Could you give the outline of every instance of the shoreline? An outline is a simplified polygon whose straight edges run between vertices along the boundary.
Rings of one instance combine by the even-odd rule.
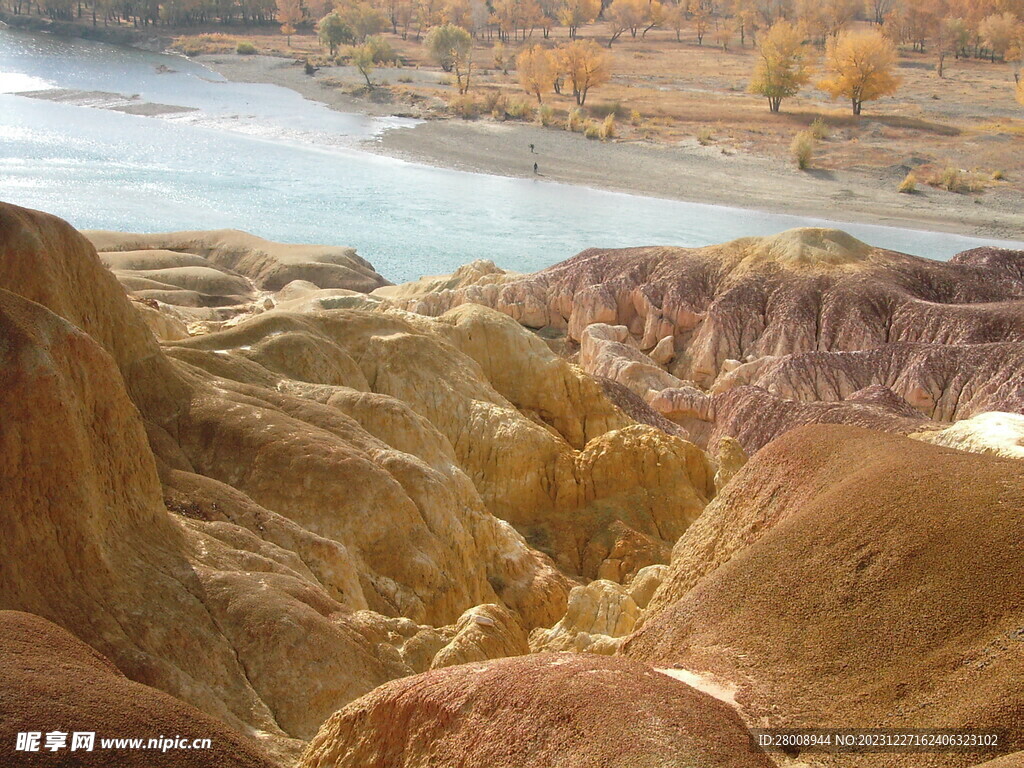
[[[817,170],[802,171],[772,159],[688,140],[671,146],[647,142],[587,140],[580,134],[519,122],[490,120],[430,119],[411,127],[392,128],[362,144],[365,151],[440,168],[516,178],[534,178],[533,163],[537,162],[542,180],[628,194],[835,221],[933,231],[981,238],[1024,241],[1024,216],[1019,195],[992,189],[977,197],[924,187],[912,194],[899,194],[895,189],[910,167],[898,165],[883,169]],[[194,59],[233,82],[266,83],[288,88],[338,111],[381,117],[418,117],[414,109],[406,105],[374,102],[357,98],[323,82],[325,76],[335,81],[353,77],[346,67],[326,68],[311,78],[289,58],[208,53]]]
[[[18,31],[42,34],[51,34],[58,37],[77,38],[153,52],[163,52],[173,39],[165,34],[161,34],[157,28],[145,29],[126,27],[91,26],[80,22],[55,20],[27,13],[15,14],[0,8],[0,24]]]

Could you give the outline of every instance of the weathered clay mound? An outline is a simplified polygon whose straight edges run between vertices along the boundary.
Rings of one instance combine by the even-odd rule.
[[[412,619],[445,625],[476,604],[505,602],[533,626],[556,621],[563,611],[568,581],[506,524],[487,513],[473,484],[454,463],[444,439],[424,420],[396,400],[350,389],[338,393],[340,406],[319,401],[325,390],[283,392],[216,379],[195,366],[167,359],[87,241],[54,217],[8,206],[0,208],[0,287],[24,292],[34,300],[0,289],[0,410],[5,418],[0,450],[0,502],[6,535],[0,538],[0,607],[32,612],[56,622],[110,658],[129,677],[175,695],[284,754],[295,749],[295,738],[310,738],[327,714],[388,679],[416,671],[405,646],[425,628]],[[393,448],[347,412],[355,413]],[[267,371],[254,382],[277,381]]]
[[[509,610],[496,605],[483,605],[471,609],[462,615],[455,625],[445,629],[451,636],[446,645],[434,654],[430,667],[436,669],[496,658],[524,655],[529,652],[527,635],[518,617]]]
[[[482,303],[503,311],[530,327],[558,326],[578,341],[587,325],[602,323],[627,327],[639,350],[652,351],[664,337],[673,337],[674,359],[667,371],[676,376],[708,387],[720,373],[725,362],[819,350],[836,351],[862,349],[898,341],[958,344],[1024,340],[1024,310],[1017,304],[1024,295],[1024,281],[1018,277],[1024,253],[1008,251],[997,260],[975,256],[944,263],[869,247],[840,231],[804,229],[765,238],[747,238],[720,245],[694,249],[653,247],[612,250],[591,249],[546,270],[498,285],[458,289],[410,300],[409,309],[433,315],[464,302]]]
[[[153,235],[98,231],[88,233],[102,259],[131,297],[155,309],[177,327],[171,328],[152,313],[143,311],[152,331],[161,340],[183,338],[191,333],[202,333],[262,312],[282,302],[296,308],[320,309],[341,297],[361,297],[366,301],[367,292],[389,284],[350,248],[274,243],[242,232],[225,230],[202,232],[182,232]]]
[[[647,424],[637,424],[590,378],[504,314],[469,306],[435,320],[398,311],[338,310],[310,315],[271,311],[221,332],[158,346],[140,313],[147,304],[134,307],[86,240],[59,219],[11,206],[0,207],[0,411],[5,415],[0,450],[0,506],[9,535],[0,537],[0,607],[35,613],[57,623],[109,658],[129,678],[172,694],[259,741],[282,761],[333,711],[389,679],[461,660],[525,652],[527,631],[559,621],[576,574],[628,577],[668,555],[668,548],[714,494],[713,469],[696,446]]]
[[[639,615],[640,608],[627,589],[614,582],[606,580],[596,580],[585,586],[575,587],[570,594],[566,614],[552,629],[537,629],[531,634],[530,643],[533,651],[575,651],[593,653],[613,654],[617,648],[620,640],[632,631]],[[662,568],[666,566],[655,565],[643,570]]]
[[[127,679],[112,663],[63,629],[37,616],[13,611],[0,611],[0,749],[3,765],[12,768],[46,765],[88,768],[150,768],[158,763],[163,768],[270,768],[274,766],[250,740],[189,705],[155,689]],[[152,739],[186,737],[190,749],[116,749],[102,747],[102,739],[140,739],[144,746]],[[15,750],[17,733],[40,733],[36,751]],[[92,751],[80,747],[72,751],[74,732],[94,733],[95,739]],[[46,733],[63,734],[63,742],[55,741],[56,749],[47,749]],[[210,739],[210,747],[191,749],[194,739]]]
[[[293,280],[305,280],[321,288],[342,288],[364,292],[390,284],[374,271],[372,265],[357,255],[354,249],[340,246],[298,245],[271,242],[250,234],[234,230],[216,230],[157,234],[138,234],[102,231],[93,231],[85,233],[99,253],[149,250],[178,252],[200,257],[211,267],[246,277],[260,290],[272,291],[279,290]],[[139,264],[140,254],[136,253],[130,258]]]
[[[944,265],[870,248],[839,232],[803,230],[704,249],[594,250],[535,276],[518,277],[478,262],[447,276],[366,296],[384,281],[348,249],[276,245],[239,233],[93,234],[107,267],[86,240],[54,217],[0,205],[0,517],[0,607],[28,611],[55,622],[110,659],[128,678],[174,695],[258,742],[282,765],[341,707],[307,755],[310,765],[430,765],[470,754],[468,765],[766,765],[728,706],[630,661],[537,657],[492,664],[481,661],[542,648],[627,653],[727,683],[751,723],[984,725],[1021,728],[1021,654],[1015,653],[1023,596],[1013,582],[1024,497],[1020,463],[844,428],[798,431],[745,460],[777,435],[807,422],[866,426],[985,453],[1016,455],[1020,416],[944,424],[992,409],[1022,410],[1024,255],[979,249]],[[240,316],[188,332],[184,320],[223,310]],[[360,698],[388,680],[432,670]],[[718,451],[717,469],[694,442]]]
[[[101,260],[115,275],[126,291],[135,297],[159,301],[172,306],[193,307],[224,307],[240,305],[253,301],[257,295],[257,289],[248,279],[213,267],[205,260],[193,255],[159,250],[102,254]]]
[[[1024,264],[1021,260],[1019,251],[990,247],[980,247],[959,253],[950,260],[951,263],[983,267],[993,270],[993,277],[1000,277],[1012,285],[1024,280]]]
[[[341,768],[348,767],[405,768],[452,765],[468,768],[519,768],[532,765],[565,768],[675,768],[694,764],[711,768],[769,768],[774,763],[756,748],[738,716],[728,706],[659,672],[626,659],[564,654],[543,654],[439,670],[393,682],[350,704],[327,721],[300,761],[301,768]]]
[[[721,381],[715,391],[725,391],[740,383],[760,387],[777,396],[804,402],[843,400],[872,386],[883,386],[930,418],[940,421],[958,420],[989,410],[1024,411],[1024,344],[1004,341],[985,344],[956,345],[893,343],[871,349],[851,352],[815,352],[763,360],[735,370]]]
[[[912,437],[934,444],[979,453],[984,453],[1019,459],[1024,459],[1024,415],[1013,413],[1005,413],[993,411],[980,414],[969,419],[963,420],[943,429],[913,433]]]
[[[904,434],[926,429],[934,423],[885,386],[872,385],[838,400],[804,401],[780,397],[758,386],[740,386],[712,396],[693,388],[664,390],[652,402],[686,431],[693,441],[714,453],[720,450],[723,439],[735,438],[746,453],[754,453],[777,436],[797,427],[812,424],[842,424]]]
[[[1024,473],[1018,461],[950,450],[899,437],[847,427],[807,427],[786,434],[759,451],[675,546],[669,576],[652,600],[640,630],[625,642],[626,655],[659,666],[677,666],[737,685],[737,699],[749,721],[779,726],[1003,728],[1012,744],[1024,737],[1024,656],[1020,648],[1024,593],[1018,570],[1024,531]],[[852,765],[971,765],[985,755],[885,755],[881,762],[855,761]]]
[[[992,411],[1024,411],[1024,343],[1001,343],[958,345],[893,343],[872,349],[849,352],[812,352],[773,358],[763,358],[738,367],[718,379],[710,393],[690,386],[665,389],[650,396],[650,406],[683,427],[696,443],[714,451],[722,435],[738,438],[746,450],[753,453],[776,436],[797,426],[818,423],[840,423],[899,433],[945,427],[949,423]]]
[[[373,291],[373,295],[380,298],[405,299],[445,291],[449,291],[473,285],[477,286],[499,284],[520,277],[519,273],[510,272],[497,267],[492,261],[480,259],[461,266],[452,273],[445,275],[423,277],[418,280],[397,285],[378,288]]]
[[[569,574],[626,578],[645,566],[664,561],[669,546],[697,516],[714,493],[713,470],[702,452],[690,443],[649,425],[636,424],[607,398],[601,385],[552,353],[544,343],[505,316],[481,307],[465,306],[434,321],[404,313],[341,309],[311,316],[272,312],[229,330],[167,345],[173,358],[237,383],[220,387],[242,393],[251,385],[307,396],[348,414],[374,435],[449,474],[454,465],[462,469],[454,479],[468,496],[475,490],[490,513],[512,524],[533,547],[547,553]],[[231,480],[237,469],[233,451],[188,450],[191,463],[203,472],[244,489],[261,503],[275,509],[294,508],[289,514],[308,514],[309,504],[283,493],[277,475]],[[564,602],[554,615],[530,616],[530,626],[552,624],[562,613]],[[269,427],[264,420],[259,439],[270,439]],[[305,466],[306,473],[316,473],[320,459]],[[186,434],[184,442],[193,445],[199,438]],[[493,574],[502,583],[510,582],[506,574]],[[214,431],[205,441],[222,439]]]
[[[437,286],[434,292],[393,290],[391,302],[422,314],[437,315],[467,301],[491,306],[529,327],[564,332],[579,348],[579,363],[586,372],[611,379],[632,391],[655,411],[682,425],[697,443],[714,451],[718,435],[738,437],[749,452],[794,425],[822,422],[855,423],[905,433],[906,420],[887,416],[886,407],[851,403],[850,396],[872,386],[886,387],[930,418],[944,423],[988,410],[1024,411],[1020,358],[1024,342],[1024,252],[976,249],[945,263],[873,248],[835,230],[799,229],[764,238],[749,238],[699,249],[657,247],[587,251],[541,272],[483,285]],[[767,402],[761,394],[712,400],[712,396],[742,385],[760,386],[775,398],[755,429],[741,429],[751,401]]]
[[[690,440],[690,433],[682,427],[651,408],[644,400],[629,389],[618,382],[602,376],[592,376],[600,385],[607,398],[631,418],[636,421],[654,426],[669,434],[675,435]]]
[[[327,712],[384,681],[409,671],[398,658],[379,650],[388,632],[383,616],[357,620],[345,614],[324,583],[337,587],[347,576],[341,550],[248,501],[220,493],[222,523],[202,514],[172,515],[165,506],[156,462],[147,444],[146,430],[111,356],[93,338],[38,304],[0,289],[0,409],[5,419],[0,451],[0,498],[5,534],[0,540],[0,607],[31,612],[50,619],[93,646],[132,679],[178,696],[241,731],[259,736],[270,751],[286,754],[296,748],[291,735],[311,735]],[[319,684],[315,695],[293,685],[296,678],[314,674]],[[192,493],[188,510],[202,510],[203,493]],[[309,566],[334,575],[321,583]]]
[[[113,277],[100,264],[88,241],[62,220],[47,214],[0,203],[0,287],[40,304],[85,332],[113,357],[135,402],[144,402],[146,411],[166,413],[184,393],[169,365],[160,353],[157,343]]]

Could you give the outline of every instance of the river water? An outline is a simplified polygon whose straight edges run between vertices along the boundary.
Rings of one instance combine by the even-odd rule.
[[[836,222],[620,194],[529,179],[514,179],[438,169],[360,151],[359,142],[406,122],[339,113],[278,86],[230,83],[216,73],[184,58],[0,29],[0,200],[53,212],[78,227],[150,232],[183,229],[239,228],[277,241],[353,245],[384,275],[397,282],[450,271],[472,259],[487,258],[508,269],[533,272],[591,246],[704,245],[748,235],[770,234],[796,226],[837,226],[872,244],[942,260],[975,245],[1007,243],[948,234]],[[125,113],[112,107],[136,108],[145,102],[191,108],[152,116]],[[47,89],[82,91],[57,101],[26,97],[23,93]]]

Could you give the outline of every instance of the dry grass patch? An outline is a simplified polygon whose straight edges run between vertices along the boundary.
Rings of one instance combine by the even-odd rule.
[[[795,163],[800,170],[807,170],[813,161],[816,142],[814,135],[810,130],[807,130],[796,133],[790,146],[791,155]]]
[[[242,42],[252,45],[251,41],[239,41],[237,37],[219,33],[208,33],[196,35],[176,37],[172,43],[171,48],[191,57],[203,54],[216,54],[234,52],[242,53],[238,49]]]
[[[964,194],[978,193],[984,190],[984,185],[974,174],[966,172],[953,166],[947,166],[928,181],[930,185],[955,193]]]

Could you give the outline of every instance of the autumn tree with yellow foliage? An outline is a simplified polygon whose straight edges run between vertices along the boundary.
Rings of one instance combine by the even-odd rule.
[[[929,40],[937,42],[937,37],[948,38],[949,25],[944,18],[949,11],[945,0],[915,0],[896,5],[886,18],[884,24],[887,35],[897,43],[911,43],[915,51],[924,51]]]
[[[491,23],[497,25],[500,40],[507,42],[515,40],[520,31],[524,42],[527,38],[527,32],[543,24],[544,13],[539,3],[535,0],[493,0],[493,12],[490,18]]]
[[[570,38],[575,39],[579,26],[589,23],[595,20],[602,10],[601,0],[566,0],[559,12],[559,21],[568,28]]]
[[[834,99],[844,97],[851,101],[853,115],[861,115],[863,102],[874,100],[895,93],[898,89],[900,81],[892,72],[897,60],[896,48],[892,41],[880,32],[874,29],[843,32],[830,42],[826,52],[825,64],[828,75],[817,85]]]
[[[749,92],[767,97],[771,113],[779,112],[782,99],[795,95],[810,79],[807,63],[809,52],[803,41],[803,33],[786,20],[776,22],[762,37],[758,49],[758,57],[753,76],[748,88]]]
[[[613,0],[604,15],[609,22],[611,34],[608,43],[608,47],[625,32],[629,31],[635,39],[642,26],[646,35],[647,30],[661,23],[665,17],[664,9],[658,0]]]
[[[535,95],[539,103],[543,103],[542,95],[553,88],[558,71],[558,62],[555,56],[540,45],[535,45],[520,53],[516,60],[517,75],[520,83],[527,92]]]
[[[696,34],[699,45],[703,45],[703,39],[709,28],[711,21],[711,13],[710,0],[688,0],[687,10],[690,17],[692,18],[694,30]]]
[[[608,81],[611,74],[609,58],[603,49],[592,40],[576,40],[559,49],[561,66],[567,81],[571,86],[578,106],[584,106],[589,90]]]
[[[688,26],[687,6],[680,2],[678,3],[669,5],[665,13],[665,22],[675,33],[676,41],[681,42],[681,31]]]
[[[1009,12],[999,14],[992,14],[984,18],[979,24],[978,33],[989,52],[992,61],[1005,58],[1020,35],[1020,24],[1015,15]]]
[[[389,24],[388,19],[381,11],[368,2],[358,2],[354,0],[343,0],[335,3],[335,12],[339,14],[343,22],[349,26],[355,38],[356,44],[362,44],[368,37],[376,35],[384,31]]]
[[[303,15],[300,0],[276,0],[276,18],[280,25],[281,34],[286,36],[287,41],[286,43],[290,48],[290,37],[296,33],[296,26],[303,20]]]

